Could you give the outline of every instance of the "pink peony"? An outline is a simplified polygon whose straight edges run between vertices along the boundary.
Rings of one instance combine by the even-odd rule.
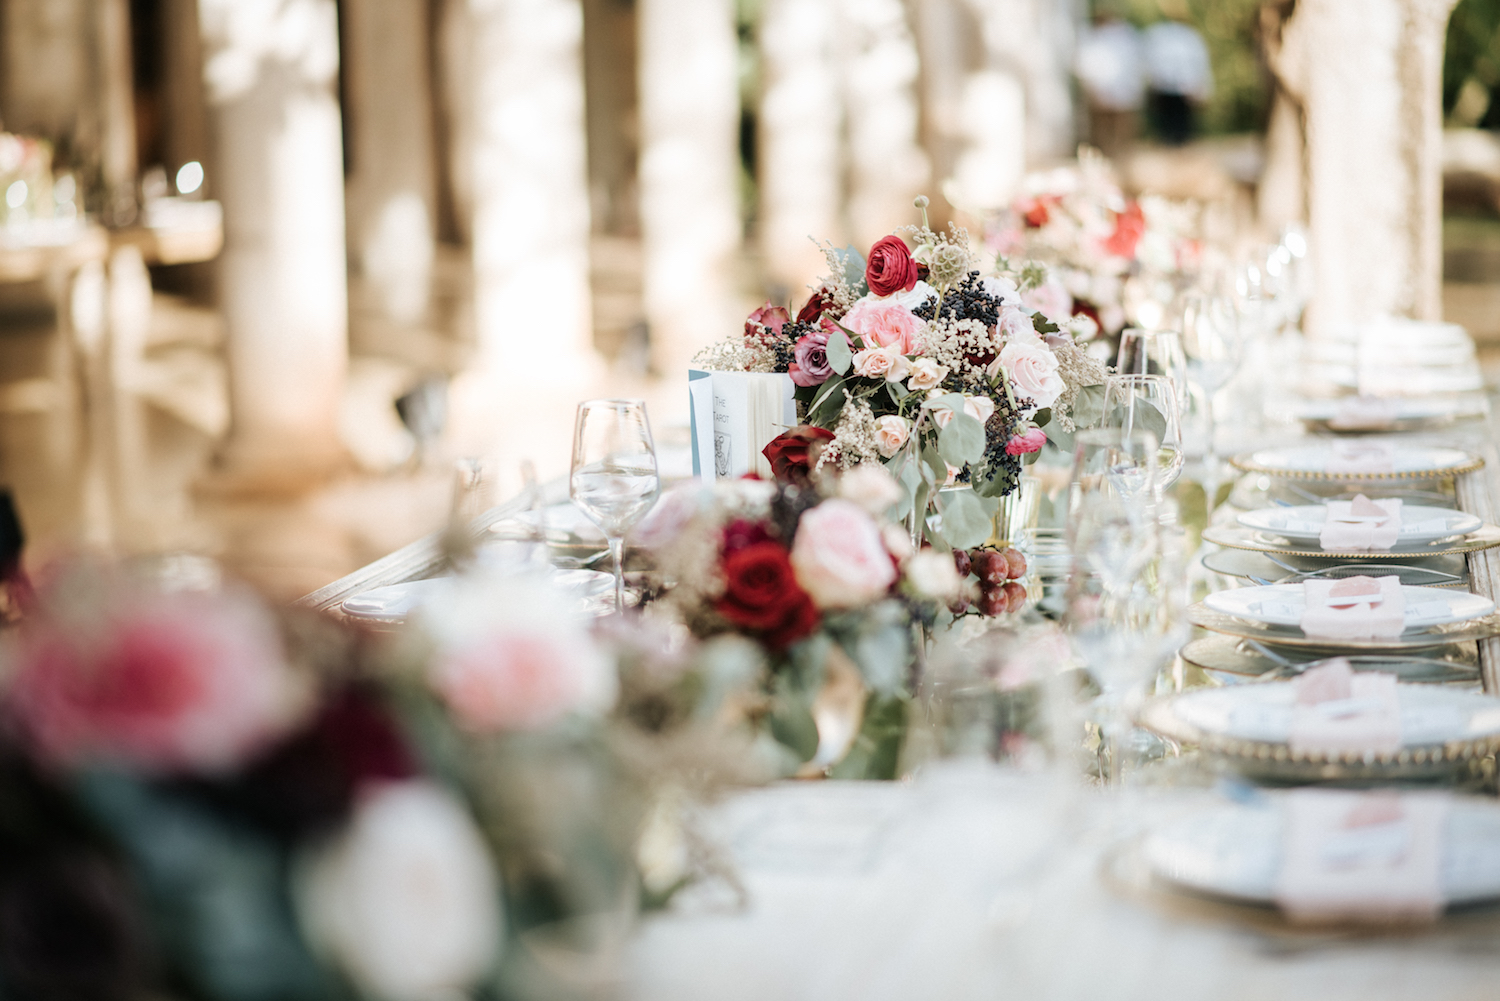
[[[5,704],[41,758],[61,767],[103,763],[152,773],[221,772],[240,766],[294,724],[305,693],[285,663],[277,624],[255,600],[240,592],[167,592],[111,569],[91,565],[68,568],[40,595],[36,613],[12,639],[5,650],[11,676]]]
[[[862,337],[867,347],[897,346],[902,354],[913,354],[923,350],[922,331],[924,324],[910,309],[898,302],[869,299],[860,299],[841,320],[844,326]]]
[[[1022,434],[1012,437],[1006,445],[1006,454],[1013,456],[1027,454],[1039,451],[1047,441],[1046,435],[1041,428],[1033,427]]]
[[[868,514],[853,502],[838,498],[828,500],[806,512],[799,521],[790,559],[799,582],[820,608],[853,608],[882,598],[896,580],[896,569],[882,541],[880,530]]]

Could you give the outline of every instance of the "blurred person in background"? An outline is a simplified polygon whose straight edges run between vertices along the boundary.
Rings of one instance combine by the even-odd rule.
[[[1151,25],[1141,34],[1147,87],[1147,116],[1151,132],[1165,144],[1180,147],[1196,135],[1196,106],[1206,103],[1213,94],[1213,79],[1208,50],[1201,36],[1194,28],[1180,20],[1168,19]]]
[[[1074,71],[1080,82],[1087,102],[1089,141],[1108,156],[1116,159],[1126,153],[1136,137],[1145,90],[1141,36],[1137,29],[1114,12],[1102,11],[1094,15],[1093,23],[1082,33],[1076,53]]]

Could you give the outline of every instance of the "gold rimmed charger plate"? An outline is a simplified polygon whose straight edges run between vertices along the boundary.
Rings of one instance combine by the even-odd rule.
[[[1437,479],[1455,476],[1483,468],[1484,459],[1472,453],[1457,449],[1445,448],[1441,451],[1454,453],[1454,462],[1444,466],[1412,470],[1385,472],[1331,472],[1324,470],[1297,469],[1269,464],[1257,460],[1257,456],[1271,449],[1237,455],[1230,460],[1234,467],[1244,472],[1261,474],[1287,479],[1337,482],[1419,480]]]
[[[1420,545],[1399,546],[1387,551],[1331,551],[1304,548],[1303,544],[1260,530],[1238,525],[1224,525],[1207,527],[1202,534],[1203,541],[1226,547],[1287,556],[1361,562],[1387,560],[1399,560],[1465,554],[1500,546],[1500,527],[1487,524],[1467,536],[1451,537]]]
[[[1200,602],[1187,608],[1187,619],[1194,625],[1211,631],[1281,646],[1330,651],[1330,655],[1354,651],[1382,651],[1420,649],[1456,643],[1477,641],[1500,635],[1500,612],[1472,619],[1430,626],[1418,631],[1409,631],[1394,639],[1382,640],[1337,640],[1308,638],[1299,627],[1262,623],[1219,612]]]
[[[1393,652],[1348,656],[1354,670],[1377,671],[1394,674],[1405,683],[1471,685],[1478,684],[1479,678],[1475,646],[1468,644],[1457,644],[1450,647],[1426,650],[1419,655]],[[1257,678],[1282,669],[1284,663],[1247,646],[1240,637],[1215,633],[1187,642],[1178,653],[1185,662],[1212,674],[1227,674],[1247,678]],[[1318,650],[1309,648],[1275,649],[1269,647],[1277,656],[1298,664],[1310,663],[1341,654],[1339,650]]]

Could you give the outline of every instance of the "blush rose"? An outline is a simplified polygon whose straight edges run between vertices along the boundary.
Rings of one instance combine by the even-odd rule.
[[[1037,338],[1011,340],[1001,351],[998,361],[1007,372],[1019,396],[1029,398],[1037,408],[1049,408],[1065,390],[1067,385],[1059,374],[1059,362],[1055,354]]]
[[[845,327],[862,337],[866,346],[897,346],[902,354],[913,354],[923,350],[922,332],[924,324],[909,308],[901,303],[862,299],[851,308],[842,321]]]
[[[819,608],[852,608],[877,600],[887,592],[896,579],[896,569],[883,543],[879,529],[867,513],[851,501],[836,498],[828,500],[806,512],[800,521],[790,558],[798,581]]]

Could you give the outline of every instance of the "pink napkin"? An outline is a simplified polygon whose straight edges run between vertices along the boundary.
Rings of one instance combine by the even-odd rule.
[[[1327,516],[1320,534],[1320,546],[1324,551],[1389,550],[1397,542],[1401,526],[1402,501],[1398,499],[1371,500],[1362,493],[1351,501],[1330,501],[1326,504]]]
[[[1339,640],[1395,639],[1404,631],[1405,601],[1398,576],[1378,577],[1357,576],[1335,580],[1310,578],[1304,582],[1304,609],[1300,622],[1303,631],[1309,638]]]
[[[1294,922],[1356,921],[1369,923],[1428,922],[1436,920],[1444,905],[1440,880],[1444,829],[1450,805],[1449,794],[1438,792],[1397,793],[1385,791],[1365,793],[1342,790],[1300,789],[1286,794],[1282,862],[1276,885],[1276,901]]]
[[[1388,473],[1394,471],[1394,446],[1386,442],[1338,442],[1333,449],[1325,471],[1331,473]]]
[[[1401,745],[1400,711],[1395,675],[1376,673],[1354,673],[1346,659],[1337,658],[1294,679],[1296,702],[1293,708],[1289,745],[1294,752],[1362,752],[1391,753],[1399,750]]]
[[[1395,404],[1387,399],[1364,395],[1343,398],[1339,401],[1334,416],[1327,422],[1331,428],[1342,430],[1364,430],[1389,427],[1397,418],[1397,410]]]

